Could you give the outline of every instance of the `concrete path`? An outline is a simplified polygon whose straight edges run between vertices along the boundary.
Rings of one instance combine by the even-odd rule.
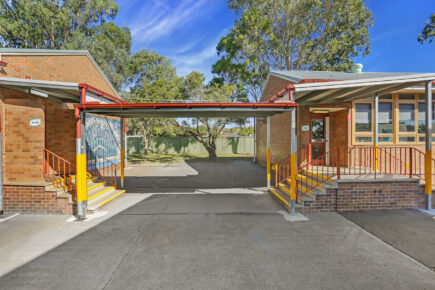
[[[215,162],[207,161],[187,161],[159,164],[161,163],[149,163],[141,165],[128,165],[125,171],[127,192],[180,192],[182,191],[189,192],[193,189],[222,188],[245,188],[266,187],[266,172],[265,168],[250,161],[238,160],[229,160],[221,159]]]
[[[420,212],[416,210],[377,210],[375,211],[366,211],[343,213],[343,216],[350,220],[394,247],[421,262],[431,269],[435,270],[435,219],[431,216]]]
[[[13,214],[5,216],[0,216],[0,276],[1,276],[29,262],[52,249],[68,241],[74,237],[92,228],[102,222],[150,196],[143,194],[130,194],[122,196],[112,203],[110,203],[97,213],[91,216],[84,222],[75,221],[74,217],[66,215],[41,215],[19,214]],[[2,288],[0,283],[0,289]]]
[[[435,284],[435,273],[423,265],[375,237],[336,213],[312,214],[307,216],[310,220],[306,222],[288,222],[280,212],[282,208],[268,195],[231,194],[173,195],[168,194],[152,196],[67,242],[20,268],[0,278],[0,288],[5,289],[432,289]]]

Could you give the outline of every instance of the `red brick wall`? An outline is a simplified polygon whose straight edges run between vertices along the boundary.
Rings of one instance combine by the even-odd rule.
[[[15,212],[37,214],[73,214],[73,205],[69,203],[68,198],[57,198],[56,193],[54,192],[46,192],[43,186],[36,187],[28,186],[4,186],[3,190],[4,198],[4,212]]]
[[[74,110],[69,109],[65,104],[48,100],[45,104],[46,116],[46,127],[45,132],[46,148],[67,160],[75,164],[76,150],[75,146],[76,138],[76,120],[74,114]]]
[[[399,209],[420,208],[424,207],[425,202],[424,187],[420,185],[418,180],[408,180],[380,181],[382,180],[358,182],[341,180],[337,189],[328,189],[326,195],[318,195],[315,201],[305,202],[304,208],[300,208],[302,212],[339,211],[371,210],[380,209]]]
[[[2,98],[2,133],[3,183],[16,182],[39,183],[43,182],[42,169],[42,150],[45,145],[44,135],[45,127],[44,105],[42,100],[34,97],[32,98],[25,97],[23,93],[0,88],[0,95]],[[37,127],[30,127],[30,118],[41,118],[41,126]]]
[[[73,111],[68,109],[65,104],[39,98],[34,96],[11,90],[0,88],[1,106],[2,151],[3,171],[3,182],[6,184],[37,185],[41,185],[44,181],[42,174],[42,150],[46,148],[68,160],[75,163],[75,119]],[[37,127],[30,127],[30,118],[41,118],[41,126]]]
[[[2,54],[2,60],[9,64],[0,71],[0,77],[27,78],[42,80],[81,83],[86,83],[95,87],[109,94],[115,95],[115,93],[107,82],[99,72],[87,55],[33,55],[29,54],[15,55]]]

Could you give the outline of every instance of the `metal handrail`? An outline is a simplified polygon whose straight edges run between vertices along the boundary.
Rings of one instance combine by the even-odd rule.
[[[47,149],[43,149],[43,177],[48,180],[50,180],[53,184],[61,187],[70,192],[72,192],[74,183],[72,182],[73,178],[72,173],[75,172],[75,165],[71,162],[65,159],[51,151]]]
[[[107,183],[113,186],[117,189],[117,173],[118,165],[89,149],[87,149],[87,171],[93,175],[97,176],[104,180]]]

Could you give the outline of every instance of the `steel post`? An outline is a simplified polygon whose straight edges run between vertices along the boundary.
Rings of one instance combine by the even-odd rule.
[[[432,80],[425,83],[426,103],[425,119],[426,127],[426,134],[425,141],[426,145],[425,164],[425,206],[426,210],[432,210],[432,124],[433,120],[432,115]]]
[[[121,170],[120,174],[121,184],[121,188],[124,189],[124,178],[125,158],[125,119],[123,118],[121,118],[120,123],[121,121],[120,132],[121,145],[120,152],[120,170]]]
[[[77,204],[77,214],[80,219],[86,218],[87,210],[87,162],[86,145],[85,122],[85,113],[76,108],[76,120],[77,124],[76,128],[77,132],[76,147],[76,182]]]
[[[270,118],[272,117],[267,117],[267,188],[270,189],[271,167],[271,155],[270,157],[271,151],[271,146],[270,127]]]
[[[291,146],[290,151],[291,149],[290,166],[290,173],[291,179],[290,190],[291,210],[291,214],[294,215],[295,213],[297,190],[296,185],[297,172],[296,159],[297,147],[296,124],[296,110],[297,109],[293,108],[290,113],[291,131]]]
[[[3,180],[2,175],[3,177],[2,166],[2,157],[1,159],[2,153],[2,147],[1,130],[0,133],[0,215],[3,215],[4,209],[4,205],[3,198],[4,200],[3,187]]]
[[[375,133],[374,138],[375,138],[374,142],[375,148],[375,169],[376,171],[379,170],[378,157],[378,142],[379,136],[378,138],[379,132],[378,128],[379,106],[379,97],[377,94],[374,99],[374,129]]]

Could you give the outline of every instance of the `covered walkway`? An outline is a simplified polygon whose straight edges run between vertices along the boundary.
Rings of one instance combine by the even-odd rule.
[[[298,105],[291,101],[272,103],[135,103],[121,103],[103,104],[86,100],[86,89],[83,89],[82,94],[81,104],[75,106],[77,122],[77,158],[77,212],[79,217],[85,218],[87,211],[87,203],[88,199],[86,186],[87,182],[86,175],[87,158],[86,149],[86,136],[83,134],[86,122],[85,113],[99,114],[121,118],[121,174],[120,178],[121,182],[121,187],[125,188],[125,173],[124,169],[126,161],[125,146],[126,122],[126,118],[177,118],[198,117],[215,118],[230,117],[234,118],[239,117],[244,118],[248,117],[267,118],[268,128],[268,143],[270,147],[270,116],[287,112],[295,112],[295,109]],[[267,180],[267,185],[270,189],[271,182],[270,165],[270,149],[269,147],[268,152]]]

